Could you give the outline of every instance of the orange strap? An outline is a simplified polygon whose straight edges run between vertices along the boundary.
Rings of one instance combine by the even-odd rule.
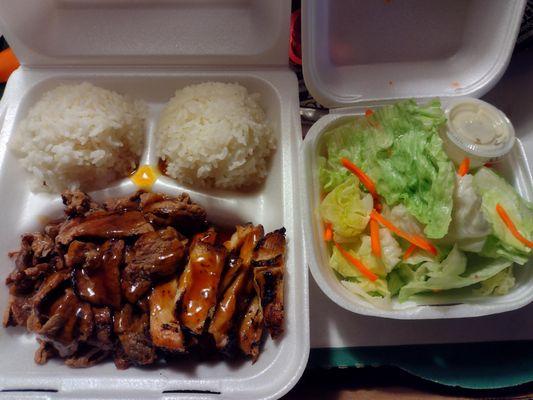
[[[20,64],[18,60],[12,50],[9,48],[0,52],[0,82],[6,82],[13,71],[17,69]]]

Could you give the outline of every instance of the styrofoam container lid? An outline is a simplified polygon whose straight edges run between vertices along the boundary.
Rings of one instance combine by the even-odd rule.
[[[18,1],[0,0],[0,19],[1,29],[23,65],[181,65],[287,65],[290,1],[232,0],[200,1],[182,0],[30,0]]]
[[[479,97],[491,88],[502,75],[509,61],[519,27],[526,0],[462,0],[428,1],[424,0],[396,1],[348,0],[344,1],[324,0],[309,0],[302,4],[302,45],[304,78],[310,93],[321,103],[330,108],[390,99],[468,96]]]

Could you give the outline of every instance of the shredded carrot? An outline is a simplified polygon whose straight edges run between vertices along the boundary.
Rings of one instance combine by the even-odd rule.
[[[499,203],[496,206],[496,210],[502,220],[507,227],[513,235],[518,240],[528,247],[533,247],[533,242],[525,238],[518,230],[505,210]]]
[[[372,127],[377,128],[379,127],[379,123],[375,118],[371,118],[374,114],[373,110],[369,109],[368,108],[365,112],[365,116],[367,119],[367,121]]]
[[[345,168],[346,168],[356,175],[357,177],[370,193],[373,198],[375,203],[379,201],[377,193],[374,182],[359,168],[356,165],[346,158],[341,158],[341,162]]]
[[[417,248],[418,247],[413,244],[408,247],[403,256],[403,259],[404,261],[408,259],[414,252]]]
[[[371,281],[374,281],[378,279],[378,276],[371,271],[359,260],[353,256],[340,245],[336,242],[333,243],[339,251],[347,261],[348,261],[357,268],[359,272],[360,272]]]
[[[379,235],[379,226],[378,222],[372,219],[370,221],[370,231],[371,245],[372,253],[377,257],[381,257],[381,247]]]
[[[395,226],[389,221],[380,214],[374,210],[370,214],[370,218],[374,219],[381,224],[397,235],[403,238],[416,246],[429,252],[435,255],[437,254],[436,248],[429,242],[425,239],[421,237],[416,235],[412,235],[402,230]]]
[[[462,177],[463,176],[467,174],[470,168],[470,159],[467,157],[465,157],[461,163],[458,169],[458,175]]]
[[[325,226],[325,228],[323,236],[324,240],[327,242],[331,241],[333,237],[333,233],[331,223],[326,223]]]

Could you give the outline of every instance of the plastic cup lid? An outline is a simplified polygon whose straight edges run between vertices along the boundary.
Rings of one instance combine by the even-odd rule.
[[[468,153],[482,157],[501,157],[511,150],[514,144],[515,133],[513,126],[504,113],[495,107],[481,100],[470,98],[464,98],[452,102],[446,109],[447,125],[447,136],[454,144]]]

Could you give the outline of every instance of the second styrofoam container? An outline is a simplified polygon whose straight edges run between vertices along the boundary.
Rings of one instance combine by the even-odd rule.
[[[324,105],[331,108],[331,114],[323,117],[311,127],[305,139],[301,154],[303,219],[306,254],[313,277],[324,293],[340,306],[355,313],[397,319],[428,319],[473,317],[503,312],[521,307],[533,301],[533,268],[528,265],[515,269],[517,285],[508,295],[484,298],[461,298],[445,304],[420,304],[410,301],[402,304],[394,300],[390,309],[379,309],[349,291],[339,282],[329,264],[329,254],[321,234],[323,227],[318,211],[320,192],[317,173],[317,158],[321,152],[322,138],[325,131],[346,120],[362,114],[369,107],[375,108],[400,99],[413,98],[419,101],[433,97],[440,97],[445,105],[446,101],[464,96],[480,96],[491,88],[503,73],[509,61],[525,4],[524,0],[498,1],[432,1],[414,0],[408,4],[401,2],[374,2],[362,0],[350,0],[345,2],[310,0],[302,5],[302,44],[305,81],[312,95]],[[533,200],[532,178],[526,155],[518,139],[510,154],[499,166],[501,172],[526,200]]]
[[[379,309],[345,288],[339,281],[329,263],[330,254],[323,237],[323,223],[318,211],[321,198],[321,190],[318,177],[318,157],[323,154],[323,143],[324,133],[336,126],[363,114],[367,107],[361,107],[349,115],[332,114],[322,118],[311,127],[304,141],[301,157],[305,179],[303,183],[303,201],[304,229],[306,233],[305,245],[310,269],[315,280],[324,293],[343,308],[359,314],[399,319],[425,319],[475,317],[508,311],[522,307],[533,301],[533,266],[531,262],[523,266],[515,266],[516,286],[505,296],[459,298],[438,303],[438,299],[434,304],[409,301],[400,303],[394,298],[390,309]],[[517,139],[514,147],[510,154],[501,161],[497,167],[499,172],[514,186],[522,197],[529,201],[533,201],[533,183],[529,165],[521,142]]]

